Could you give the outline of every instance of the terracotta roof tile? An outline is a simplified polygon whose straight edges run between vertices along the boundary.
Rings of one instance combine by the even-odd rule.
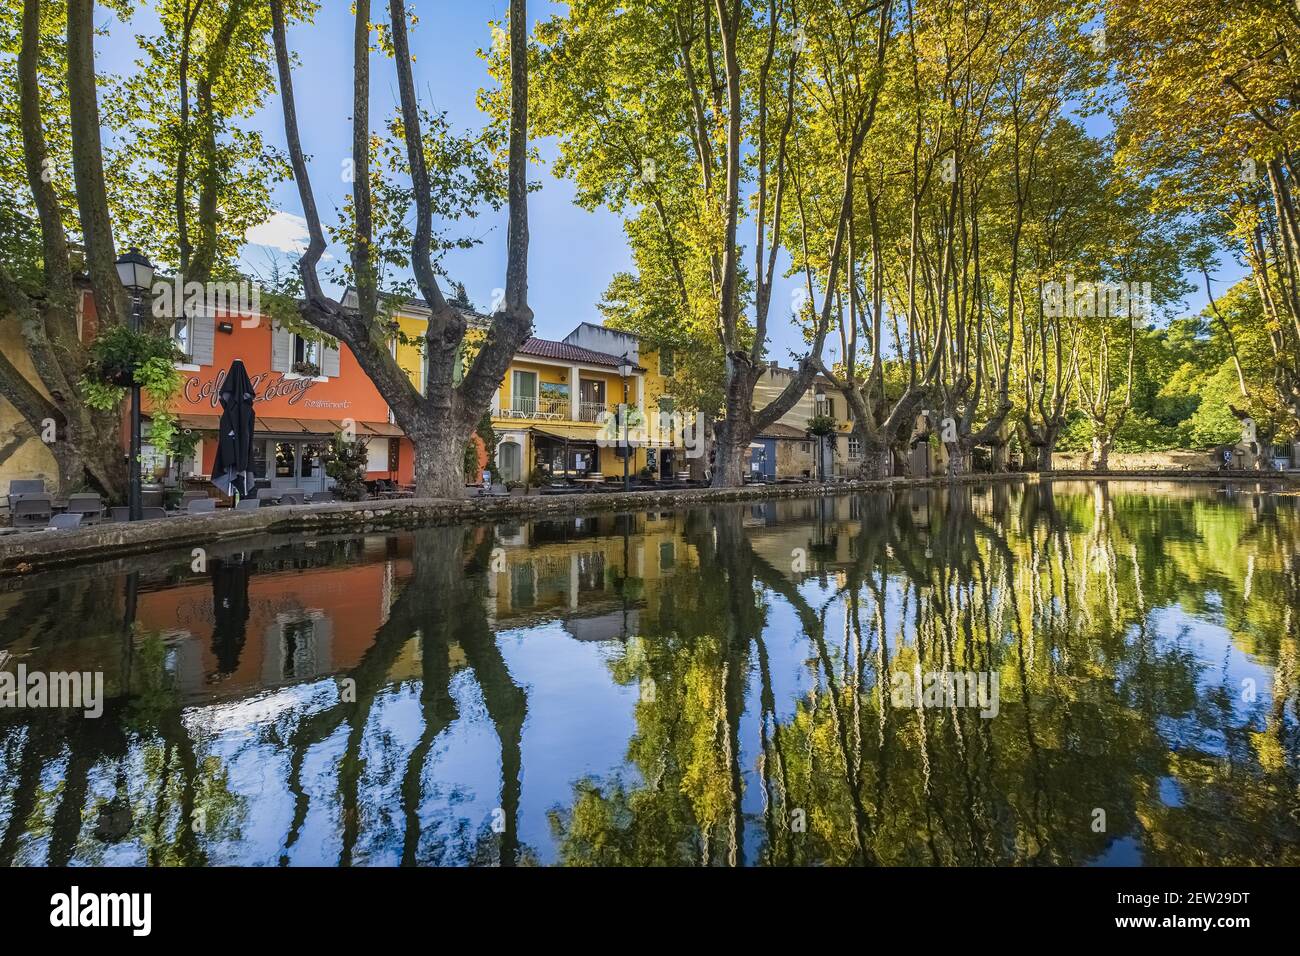
[[[563,361],[618,368],[622,357],[594,351],[562,342],[529,337],[518,350],[519,355],[530,355]],[[636,371],[646,371],[643,367],[634,364]]]
[[[784,423],[778,422],[770,425],[760,433],[760,437],[809,440],[809,436],[807,430],[788,425]]]

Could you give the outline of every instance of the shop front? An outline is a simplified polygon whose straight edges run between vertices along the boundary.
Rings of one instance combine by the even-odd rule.
[[[367,443],[367,480],[383,478],[406,484],[413,480],[413,456],[410,443],[390,420],[389,408],[347,348],[323,349],[317,376],[294,372],[294,334],[272,328],[271,320],[264,318],[248,327],[249,320],[218,321],[206,350],[182,367],[183,387],[173,406],[180,427],[194,433],[198,441],[194,454],[186,461],[150,460],[152,471],[172,481],[210,477],[217,449],[217,431],[221,415],[220,390],[232,362],[242,359],[254,389],[255,432],[252,467],[259,486],[275,489],[301,489],[309,493],[325,491],[333,485],[324,468],[333,439],[340,432]]]
[[[621,474],[621,459],[617,458],[618,449],[599,447],[590,429],[570,434],[560,430],[533,428],[531,432],[535,466],[553,478],[585,478],[604,474],[602,465],[612,469],[616,463]]]

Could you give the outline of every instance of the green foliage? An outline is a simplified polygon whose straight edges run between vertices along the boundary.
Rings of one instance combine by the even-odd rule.
[[[326,474],[333,479],[335,493],[344,501],[357,501],[364,500],[367,494],[365,479],[368,461],[368,442],[364,440],[348,440],[341,432],[336,434],[329,448],[325,462]]]
[[[1236,388],[1235,372],[1230,363],[1226,363],[1205,381],[1202,395],[1195,412],[1181,427],[1185,443],[1194,448],[1207,448],[1222,444],[1236,443],[1240,438],[1242,430],[1241,421],[1230,409]]]
[[[837,431],[837,420],[832,416],[823,414],[819,414],[811,418],[808,425],[808,431],[814,435],[821,437],[833,434]]]
[[[91,360],[79,385],[86,402],[92,408],[107,411],[121,404],[132,385],[138,385],[151,402],[150,443],[174,457],[183,457],[197,446],[197,437],[190,435],[180,435],[172,405],[182,388],[184,380],[175,363],[182,357],[170,337],[130,329],[125,326],[112,326],[100,332],[89,349]]]

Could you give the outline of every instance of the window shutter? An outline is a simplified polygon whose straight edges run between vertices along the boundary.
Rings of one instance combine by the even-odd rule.
[[[290,372],[293,362],[293,334],[275,324],[272,330],[272,344],[271,367],[273,371],[282,372]]]
[[[330,377],[338,377],[340,373],[340,355],[338,347],[332,347],[322,346],[322,352],[321,371],[323,376]]]
[[[214,338],[215,318],[210,314],[200,314],[189,318],[190,328],[190,354],[192,363],[199,365],[212,365],[214,361]]]

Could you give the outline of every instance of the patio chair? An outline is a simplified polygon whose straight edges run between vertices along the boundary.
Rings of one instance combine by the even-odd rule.
[[[40,479],[14,479],[9,482],[8,502],[11,507],[20,497],[33,495],[40,496],[45,495],[44,481]]]
[[[279,504],[284,505],[301,505],[306,503],[306,490],[299,488],[284,490],[280,495]]]
[[[275,503],[280,497],[280,492],[268,487],[262,487],[257,489],[256,497],[259,502],[268,502]]]
[[[333,487],[322,491],[313,492],[311,495],[311,502],[315,503],[330,502],[339,500],[337,493]]]
[[[45,527],[53,515],[51,499],[45,495],[33,495],[29,494],[14,501],[11,506],[11,523],[14,528],[38,528]]]
[[[146,520],[163,519],[167,518],[167,513],[163,507],[159,506],[146,506],[142,508],[141,520]]]
[[[241,498],[236,506],[236,510],[256,510],[260,508],[263,500],[259,498]]]
[[[77,493],[69,496],[66,513],[80,515],[82,524],[88,525],[98,523],[105,519],[105,507],[98,493]]]
[[[187,507],[189,502],[195,500],[200,500],[208,498],[207,492],[200,490],[187,490],[182,493],[181,500],[181,508]]]
[[[125,522],[129,521],[129,507],[125,506],[114,506],[110,508],[110,520],[113,522]]]
[[[216,505],[215,499],[204,496],[201,498],[193,498],[189,500],[186,506],[186,513],[191,514],[210,513],[215,511]]]
[[[83,514],[79,513],[60,513],[52,516],[46,526],[46,530],[60,530],[77,528],[81,526]]]

